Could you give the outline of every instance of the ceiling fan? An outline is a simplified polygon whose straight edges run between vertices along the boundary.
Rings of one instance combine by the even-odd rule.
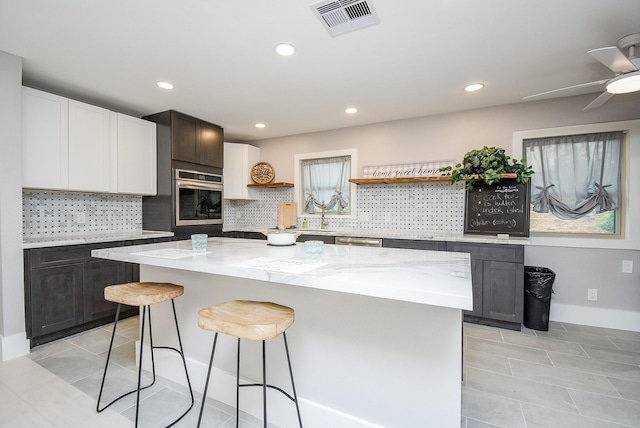
[[[635,33],[626,36],[617,41],[617,46],[605,47],[591,50],[586,52],[612,70],[616,75],[614,78],[601,80],[570,86],[524,97],[524,100],[545,96],[562,91],[606,84],[606,90],[582,110],[586,110],[598,107],[602,105],[616,94],[622,94],[640,91],[640,57],[636,57],[636,48],[640,55],[640,33]],[[626,56],[625,51],[629,53]]]

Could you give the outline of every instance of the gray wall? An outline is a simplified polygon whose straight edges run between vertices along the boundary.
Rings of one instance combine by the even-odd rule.
[[[0,51],[0,115],[0,359],[5,360],[27,353],[29,349],[25,333],[24,300],[22,242],[22,197],[21,184],[22,180],[21,159],[21,105],[22,59]]]
[[[586,112],[582,110],[597,94],[526,103],[411,119],[258,141],[250,143],[261,148],[261,159],[270,162],[276,171],[276,181],[293,181],[293,154],[349,148],[358,148],[359,166],[451,159],[459,161],[467,151],[484,146],[502,146],[511,154],[513,133],[518,131],[640,119],[640,94],[618,96],[603,107]],[[551,317],[556,320],[640,331],[640,253],[639,249],[612,250],[592,248],[545,246],[532,245],[525,250],[525,264],[550,267],[557,272]],[[634,261],[634,274],[621,274],[622,259]],[[598,302],[587,302],[587,288],[598,288]]]

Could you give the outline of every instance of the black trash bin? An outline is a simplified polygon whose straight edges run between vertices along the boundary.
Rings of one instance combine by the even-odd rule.
[[[552,288],[555,278],[555,273],[550,269],[543,267],[525,266],[525,283],[524,306],[524,317],[523,322],[526,328],[542,331],[548,331],[550,306]]]

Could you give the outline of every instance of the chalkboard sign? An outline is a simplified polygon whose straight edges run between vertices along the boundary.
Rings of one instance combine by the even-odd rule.
[[[472,190],[467,190],[466,195],[464,229],[464,233],[472,233],[492,235],[505,234],[512,236],[529,237],[529,184],[517,183],[515,179],[501,179],[497,184],[487,185],[483,183],[476,183]]]

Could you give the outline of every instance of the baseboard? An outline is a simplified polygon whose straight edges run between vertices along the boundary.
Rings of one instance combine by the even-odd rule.
[[[323,428],[330,427],[353,428],[384,428],[379,425],[325,406],[299,396],[299,404],[303,423],[305,428]],[[268,392],[268,416],[269,422],[282,427],[298,427],[297,415],[294,403],[279,393]],[[235,375],[214,367],[207,396],[235,408],[235,398],[236,379]],[[177,353],[167,350],[157,349],[155,355],[157,374],[178,384],[186,386],[182,361]],[[241,410],[257,418],[262,420],[262,388],[243,388],[241,399]],[[187,364],[192,387],[196,391],[202,394],[206,377],[207,365],[198,361],[187,358]],[[241,382],[259,382],[259,380],[241,378]],[[151,355],[147,344],[144,351],[145,357]],[[149,367],[150,359],[145,358],[144,367]],[[284,389],[290,392],[289,385],[284,385]]]
[[[640,332],[640,312],[636,312],[611,309],[595,308],[573,305],[557,304],[552,301],[549,315],[551,321],[555,321],[599,327],[617,329]]]
[[[30,345],[25,332],[23,332],[9,336],[0,336],[0,360],[5,361],[21,356],[30,354]]]

